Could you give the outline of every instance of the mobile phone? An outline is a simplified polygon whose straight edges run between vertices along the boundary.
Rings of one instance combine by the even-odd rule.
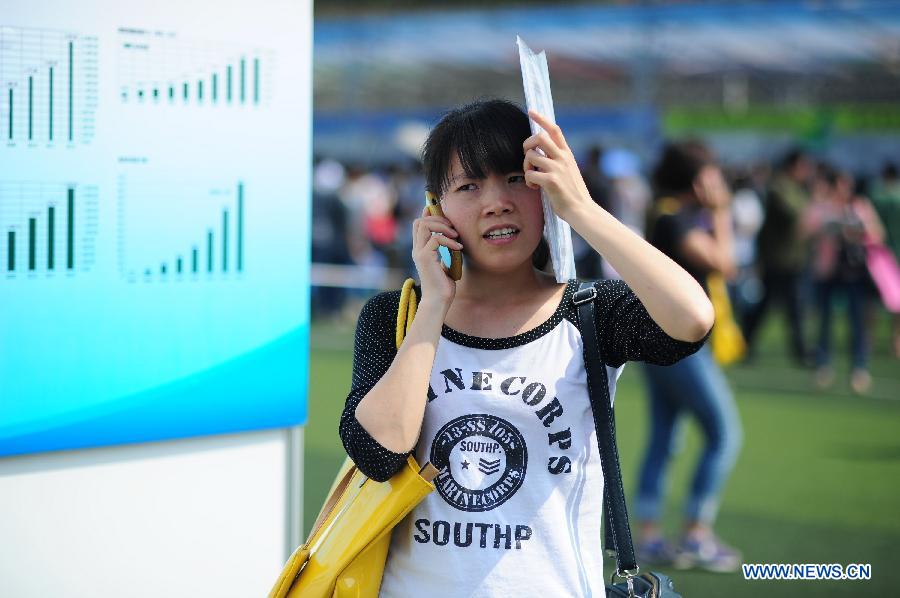
[[[462,273],[462,253],[458,250],[450,250],[443,246],[439,246],[438,250],[444,263],[448,268],[452,279],[456,281],[460,280]],[[432,192],[426,192],[426,204],[431,215],[434,216],[445,217],[441,208],[438,198]]]

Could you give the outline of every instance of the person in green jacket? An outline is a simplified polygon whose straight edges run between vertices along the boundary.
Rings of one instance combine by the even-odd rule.
[[[761,323],[773,300],[782,304],[786,310],[791,337],[792,356],[796,362],[802,365],[812,365],[803,333],[803,303],[800,288],[802,274],[806,266],[808,257],[807,244],[801,230],[801,219],[809,201],[808,182],[814,170],[813,162],[802,150],[794,149],[785,156],[765,198],[765,217],[757,239],[757,254],[763,288],[761,300],[745,314],[743,328],[748,347],[748,360],[753,358],[755,336]]]

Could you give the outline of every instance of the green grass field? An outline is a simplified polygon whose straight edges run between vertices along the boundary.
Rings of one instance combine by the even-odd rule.
[[[900,362],[887,355],[887,318],[880,317],[871,371],[875,382],[869,397],[850,395],[844,354],[838,355],[836,387],[827,393],[813,392],[810,372],[789,366],[781,335],[782,323],[777,315],[771,318],[761,341],[764,349],[753,367],[735,366],[728,371],[742,415],[745,438],[742,454],[727,485],[717,529],[722,537],[743,550],[746,563],[872,563],[872,581],[745,581],[740,574],[668,571],[685,597],[826,596],[900,596],[900,412]],[[352,354],[352,327],[317,323],[312,330],[309,423],[306,428],[304,512],[306,529],[311,525],[344,454],[337,435],[337,423],[349,385]],[[627,493],[633,489],[646,434],[646,404],[639,366],[630,364],[621,378],[616,403],[618,438]],[[668,528],[677,533],[679,508],[701,440],[691,424],[669,476]],[[842,354],[845,343],[840,337],[835,344]],[[614,568],[608,561],[607,573]]]

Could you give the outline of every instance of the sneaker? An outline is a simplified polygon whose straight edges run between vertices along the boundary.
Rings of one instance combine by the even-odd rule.
[[[851,376],[850,384],[854,393],[859,394],[865,394],[870,389],[872,382],[871,376],[868,371],[862,368],[856,368],[852,371]]]
[[[683,538],[676,551],[674,566],[679,569],[688,569],[695,568],[715,572],[729,573],[739,570],[742,559],[740,551],[725,544],[714,535],[710,535],[702,539],[691,538],[687,537]]]
[[[636,557],[639,563],[656,566],[669,566],[673,565],[675,558],[675,548],[667,541],[661,537],[647,542],[641,542],[636,547]]]

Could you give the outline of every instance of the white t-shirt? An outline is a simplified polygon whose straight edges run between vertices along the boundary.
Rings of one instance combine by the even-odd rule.
[[[431,462],[440,471],[434,482],[437,490],[428,496],[394,530],[380,595],[384,597],[538,596],[605,596],[601,542],[603,480],[592,413],[589,402],[581,336],[576,325],[559,314],[536,329],[509,339],[481,339],[446,330],[439,342],[430,380],[429,400],[415,454],[419,463]],[[617,371],[610,368],[609,375],[612,398]]]

